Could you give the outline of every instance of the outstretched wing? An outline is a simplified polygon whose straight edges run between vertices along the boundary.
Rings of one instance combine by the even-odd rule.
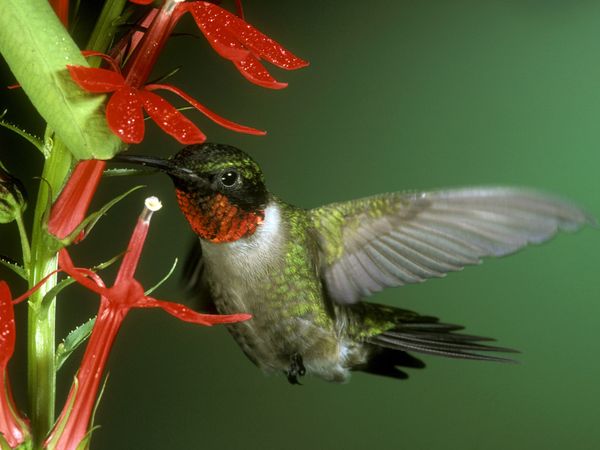
[[[558,198],[530,190],[501,187],[477,187],[419,193],[391,193],[347,202],[330,204],[310,211],[319,240],[321,261],[321,272],[330,295],[334,301],[345,304],[358,302],[360,298],[389,287],[419,282],[432,277],[442,277],[448,272],[460,270],[466,265],[479,263],[482,257],[507,255],[530,243],[539,243],[551,238],[559,229],[574,230],[593,219],[581,209]]]

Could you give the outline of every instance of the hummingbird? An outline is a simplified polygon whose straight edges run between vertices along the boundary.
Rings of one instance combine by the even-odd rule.
[[[461,333],[464,327],[441,322],[438,318],[395,307],[363,301],[366,297],[385,288],[422,282],[481,262],[482,258],[505,256],[529,244],[545,242],[560,230],[572,231],[594,221],[590,215],[569,202],[533,190],[507,187],[474,187],[422,192],[387,193],[306,210],[286,203],[267,189],[262,169],[248,154],[232,146],[214,143],[187,146],[168,159],[120,154],[113,161],[140,164],[166,173],[173,181],[179,206],[198,239],[185,277],[198,303],[224,314],[243,312],[253,315],[250,321],[228,325],[228,330],[250,360],[266,373],[283,373],[291,384],[299,384],[300,377],[310,374],[332,382],[345,382],[354,370],[399,379],[408,378],[407,368],[423,368],[424,364],[415,353],[463,359],[505,362],[513,361],[497,354],[516,351],[488,344],[495,339]]]

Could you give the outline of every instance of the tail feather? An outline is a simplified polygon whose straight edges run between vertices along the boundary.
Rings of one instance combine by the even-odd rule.
[[[362,340],[372,348],[368,363],[355,369],[370,373],[402,379],[409,377],[402,369],[406,367],[413,368],[425,367],[422,362],[408,353],[417,353],[462,359],[511,363],[516,362],[508,358],[489,354],[490,352],[507,353],[519,353],[513,349],[487,344],[492,338],[461,333],[463,326],[438,322],[438,318],[430,316],[422,316],[414,312],[370,303],[362,303],[351,308],[355,326],[362,330]]]
[[[370,374],[399,379],[406,379],[410,376],[400,368],[409,368],[420,369],[426,367],[424,362],[405,352],[386,348],[379,348],[373,352],[370,358],[366,364],[359,367],[355,367],[354,370],[359,370]]]
[[[425,339],[431,339],[450,342],[466,342],[470,341],[481,342],[488,341],[486,342],[495,341],[495,339],[487,337],[478,336],[465,334],[448,333],[444,334],[437,332],[419,330],[418,338]],[[406,332],[401,334],[407,334]]]
[[[435,348],[440,348],[470,351],[490,351],[510,353],[518,353],[513,349],[502,347],[481,344],[477,342],[482,340],[476,336],[463,336],[460,334],[452,334],[450,333],[444,334],[404,332],[390,331],[382,334],[393,342],[398,341],[412,343],[416,345],[429,346]],[[488,342],[491,339],[487,338]]]
[[[475,350],[472,345],[457,345],[453,347],[448,346],[447,342],[436,341],[416,342],[410,339],[392,336],[386,333],[370,338],[368,342],[378,346],[395,350],[405,351],[409,351],[452,358],[501,362],[516,362],[512,359],[476,353],[469,350],[486,351],[516,352],[514,350],[497,347],[478,345]]]

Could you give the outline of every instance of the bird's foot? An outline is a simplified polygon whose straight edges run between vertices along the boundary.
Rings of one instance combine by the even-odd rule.
[[[304,366],[302,356],[298,353],[294,353],[291,357],[291,361],[289,369],[285,371],[285,373],[290,384],[294,384],[301,385],[298,378],[303,376],[306,374],[306,370]]]

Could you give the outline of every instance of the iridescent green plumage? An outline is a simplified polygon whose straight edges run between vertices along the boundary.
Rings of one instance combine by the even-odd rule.
[[[482,344],[490,339],[458,333],[463,327],[439,323],[439,319],[392,307],[363,302],[363,298],[381,289],[443,276],[489,256],[503,256],[531,243],[543,242],[561,229],[573,230],[592,220],[583,211],[567,202],[534,191],[509,188],[473,188],[421,193],[393,193],[328,205],[312,210],[299,209],[282,201],[265,190],[263,174],[257,164],[243,152],[227,145],[206,144],[187,147],[167,162],[138,157],[129,159],[162,169],[172,177],[178,190],[204,202],[208,198],[226,198],[226,210],[210,209],[216,217],[227,217],[232,207],[265,219],[234,242],[216,243],[200,239],[202,257],[193,259],[189,279],[194,296],[212,302],[221,313],[247,312],[253,314],[253,320],[229,326],[232,334],[243,350],[255,364],[265,371],[285,373],[293,384],[306,372],[331,381],[345,381],[353,369],[398,378],[406,378],[403,367],[421,368],[424,364],[406,352],[413,352],[468,359],[506,361],[486,352],[511,350]],[[186,212],[190,224],[195,219]],[[227,221],[220,228],[231,226]]]

